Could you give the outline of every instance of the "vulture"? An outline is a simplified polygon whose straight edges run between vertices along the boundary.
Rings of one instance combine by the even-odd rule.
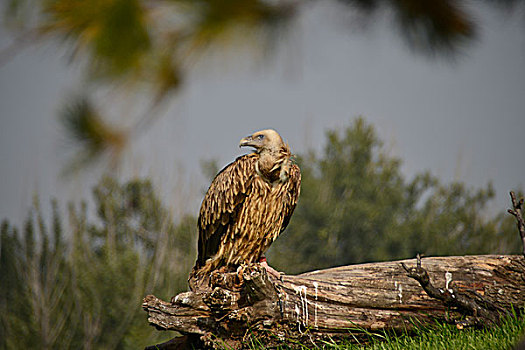
[[[300,191],[301,176],[299,167],[293,163],[289,147],[275,130],[270,129],[259,131],[240,140],[239,147],[252,147],[254,152],[239,157],[220,171],[213,180],[202,202],[198,220],[198,256],[193,275],[201,276],[222,267],[235,268],[244,263],[263,262],[269,273],[276,272],[267,265],[264,254],[271,244],[287,226],[297,203]]]

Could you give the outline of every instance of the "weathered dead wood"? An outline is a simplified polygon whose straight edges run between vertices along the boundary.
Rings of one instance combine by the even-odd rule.
[[[403,331],[410,330],[414,324],[422,325],[439,321],[454,321],[459,327],[495,323],[504,315],[525,306],[525,222],[522,215],[523,199],[517,200],[515,194],[510,192],[513,208],[508,210],[516,219],[523,246],[523,256],[501,256],[495,255],[427,258],[423,267],[419,254],[416,260],[355,265],[310,272],[296,276],[285,276],[279,280],[271,280],[262,266],[258,264],[242,266],[235,272],[228,272],[223,268],[213,272],[203,280],[190,279],[192,291],[179,294],[168,303],[150,295],[143,299],[143,307],[149,314],[149,322],[160,330],[175,330],[185,335],[149,348],[178,350],[209,347],[243,348],[251,339],[256,338],[270,346],[285,342],[289,345],[295,341],[315,344],[324,339],[334,339],[359,336],[359,332],[383,330]]]
[[[160,329],[179,331],[184,334],[199,335],[206,346],[219,346],[224,343],[233,348],[240,348],[254,336],[270,345],[297,340],[304,344],[311,342],[316,343],[323,339],[335,339],[351,336],[351,332],[358,333],[359,328],[370,331],[389,329],[400,331],[410,329],[414,322],[424,324],[433,323],[437,320],[449,321],[469,313],[463,306],[430,297],[417,281],[408,276],[402,265],[417,266],[416,259],[399,261],[353,265],[311,272],[295,276],[283,276],[282,281],[270,280],[264,269],[257,264],[242,267],[238,272],[219,274],[211,277],[211,286],[201,291],[181,293],[169,303],[150,295],[144,299],[143,307],[148,313],[150,323]],[[483,310],[493,311],[487,315],[483,311],[475,313],[477,320],[496,321],[495,314],[525,305],[525,258],[521,256],[486,255],[481,256],[433,257],[423,259],[422,266],[428,274],[428,281],[436,293],[441,294],[440,290],[449,290],[468,301],[475,300]]]
[[[421,265],[421,258],[418,253],[416,267],[408,268],[402,261],[401,264],[408,274],[408,277],[412,278],[419,282],[424,291],[432,298],[442,301],[445,306],[452,308],[456,308],[463,314],[471,316],[465,319],[459,319],[455,320],[457,327],[461,329],[466,326],[482,325],[488,322],[493,323],[497,323],[501,317],[509,314],[511,310],[507,310],[494,304],[473,290],[469,290],[468,295],[464,292],[460,292],[455,288],[452,280],[452,276],[449,272],[445,273],[445,288],[437,288],[432,284],[428,273]]]
[[[512,214],[516,219],[517,228],[521,238],[523,250],[522,251],[525,258],[525,221],[522,214],[524,199],[523,197],[518,201],[514,192],[510,190],[510,195],[512,204],[514,209],[508,209],[508,213]]]

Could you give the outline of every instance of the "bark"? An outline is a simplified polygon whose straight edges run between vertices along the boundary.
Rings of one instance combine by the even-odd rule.
[[[524,197],[518,200],[514,192],[510,190],[510,195],[512,204],[514,209],[508,209],[508,213],[509,213],[515,217],[518,230],[522,242],[523,254],[525,257],[525,221],[522,215],[522,211],[524,202]]]
[[[158,329],[179,331],[198,346],[242,348],[256,339],[270,347],[283,343],[319,344],[322,340],[336,340],[342,338],[358,338],[366,331],[392,330],[397,331],[409,330],[416,324],[428,325],[438,321],[457,322],[458,327],[498,322],[500,316],[525,306],[525,258],[520,256],[483,255],[479,256],[436,257],[389,262],[372,263],[346,266],[311,272],[295,276],[283,276],[281,280],[272,280],[259,264],[243,266],[237,271],[228,273],[213,272],[208,286],[194,292],[180,293],[168,303],[150,295],[145,298],[142,305],[149,316],[148,321]],[[187,343],[172,348],[184,348]]]

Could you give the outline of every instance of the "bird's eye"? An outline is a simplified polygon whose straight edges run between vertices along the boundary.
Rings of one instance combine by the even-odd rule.
[[[264,139],[264,135],[261,134],[256,137],[260,140]]]

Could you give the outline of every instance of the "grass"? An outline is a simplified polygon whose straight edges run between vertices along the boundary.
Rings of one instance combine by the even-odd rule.
[[[349,342],[343,343],[327,343],[321,348],[312,348],[311,346],[303,345],[302,349],[345,350],[440,350],[462,349],[482,350],[486,349],[495,350],[499,349],[510,350],[521,340],[525,338],[525,318],[514,315],[507,318],[497,327],[489,327],[481,329],[468,329],[458,330],[454,325],[444,324],[438,324],[430,329],[428,328],[422,328],[416,329],[414,334],[410,335],[406,334],[396,335],[389,334],[388,332],[376,333],[368,333],[368,339],[366,344],[354,344]],[[254,344],[254,346],[249,348],[255,350],[262,350],[267,349],[263,346]],[[289,349],[286,346],[281,348],[283,350]]]
[[[511,317],[498,327],[494,327],[481,329],[469,329],[459,330],[453,325],[443,324],[439,324],[432,329],[417,329],[415,336],[403,335],[395,337],[384,333],[377,336],[373,337],[368,345],[355,345],[351,344],[331,345],[326,349],[365,350],[400,350],[404,349],[409,350],[413,349],[424,350],[472,349],[479,350],[511,349],[523,336],[525,328],[525,320],[515,317]]]

